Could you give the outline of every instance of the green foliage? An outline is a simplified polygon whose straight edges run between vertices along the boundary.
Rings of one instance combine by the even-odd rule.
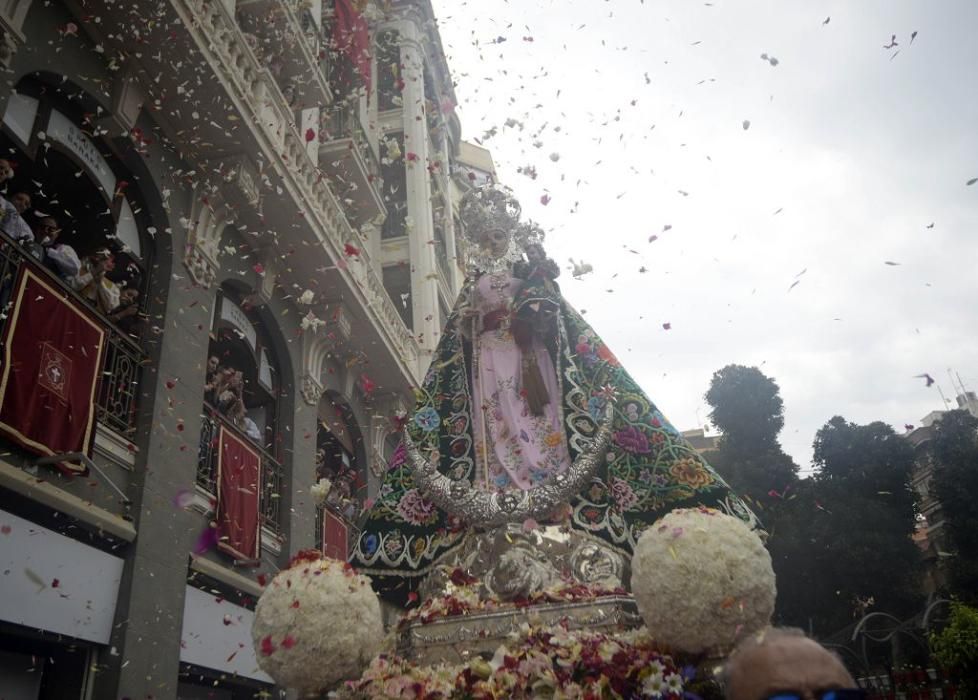
[[[807,488],[808,503],[800,502],[799,507],[808,509],[808,520],[802,527],[807,541],[808,560],[801,575],[807,575],[809,616],[819,633],[831,633],[856,621],[864,612],[883,611],[901,618],[913,614],[919,607],[920,554],[912,539],[916,520],[912,493],[909,486],[914,460],[913,448],[888,426],[878,422],[860,426],[835,416],[818,431],[814,444],[814,460],[818,471]]]
[[[932,446],[934,465],[934,471],[932,484],[934,495],[940,503],[949,552],[953,556],[946,560],[950,589],[959,598],[967,603],[978,604],[978,511],[975,507],[975,500],[978,496],[978,420],[964,410],[948,411],[936,425]]]
[[[964,698],[978,696],[978,641],[978,610],[956,601],[952,606],[951,616],[948,625],[940,632],[931,635],[930,642],[933,657],[938,663],[963,681],[959,695]]]
[[[705,398],[712,408],[709,419],[723,434],[722,443],[727,443],[728,448],[749,453],[765,452],[778,447],[777,437],[784,424],[782,399],[780,398],[778,385],[755,367],[747,367],[740,365],[728,365],[714,373]]]

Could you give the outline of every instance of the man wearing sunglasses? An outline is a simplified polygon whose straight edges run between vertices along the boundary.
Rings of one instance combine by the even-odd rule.
[[[854,680],[839,658],[803,634],[800,630],[784,629],[770,629],[742,642],[730,657],[724,672],[725,697],[729,700],[864,700],[865,692],[857,687]]]

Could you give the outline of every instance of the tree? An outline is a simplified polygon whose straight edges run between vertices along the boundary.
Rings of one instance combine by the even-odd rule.
[[[722,433],[718,449],[708,454],[708,459],[737,492],[762,510],[794,485],[797,478],[797,465],[781,448],[778,437],[784,423],[783,404],[777,383],[755,367],[728,365],[714,373],[705,398],[711,407],[710,420]]]
[[[955,601],[952,605],[952,611],[949,623],[942,631],[931,636],[930,642],[934,657],[940,665],[947,669],[963,683],[958,689],[961,698],[978,697],[978,610]]]
[[[916,521],[913,497],[909,484],[914,463],[913,448],[887,425],[879,422],[858,426],[836,415],[819,430],[814,441],[814,460],[817,470],[811,484],[811,510],[808,522],[811,600],[811,618],[821,634],[831,633],[855,621],[862,613],[877,610],[903,618],[916,612],[920,603],[919,585],[920,553],[912,539]]]
[[[780,448],[777,438],[784,424],[783,405],[776,382],[763,374],[758,368],[731,364],[715,372],[705,398],[712,408],[709,419],[723,434],[722,442],[730,449],[751,453]]]
[[[947,560],[949,584],[952,594],[969,603],[978,605],[978,512],[975,508],[975,500],[978,496],[978,420],[963,409],[946,412],[936,424],[933,445],[934,472],[932,486],[942,512],[949,553],[953,556]]]
[[[803,530],[797,526],[805,508],[799,500],[798,466],[783,450],[777,438],[784,423],[783,404],[777,383],[755,367],[729,365],[714,373],[706,398],[712,409],[709,419],[722,433],[718,449],[707,454],[706,459],[754,509],[768,534],[767,542],[778,583],[778,619],[792,619],[799,625],[807,619],[807,559]]]

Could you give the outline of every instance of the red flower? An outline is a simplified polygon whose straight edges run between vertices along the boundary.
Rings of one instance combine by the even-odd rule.
[[[270,656],[277,649],[272,641],[270,634],[261,640],[261,651],[262,655],[266,656]]]
[[[347,242],[344,246],[344,254],[348,257],[359,257],[361,253],[361,250],[355,246]]]
[[[281,643],[282,648],[289,649],[295,646],[296,642],[295,638],[287,634],[283,639]]]
[[[303,549],[296,553],[289,562],[289,569],[301,563],[318,561],[322,558],[322,554],[319,550],[313,549]]]
[[[316,133],[312,128],[308,128],[305,133],[305,140],[307,143],[313,141],[316,137]]]

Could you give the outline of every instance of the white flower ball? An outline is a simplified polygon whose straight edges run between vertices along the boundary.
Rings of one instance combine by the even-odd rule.
[[[631,588],[640,612],[653,637],[659,642],[685,652],[723,651],[741,638],[767,626],[773,613],[776,595],[775,579],[770,556],[757,534],[742,521],[713,509],[678,509],[663,517],[645,531],[637,542],[632,562]]]
[[[314,559],[317,551],[307,557],[299,556],[292,566],[276,575],[262,594],[256,606],[252,637],[260,667],[279,684],[307,693],[323,690],[342,680],[357,678],[378,651],[384,634],[379,600],[366,577],[358,574],[347,563],[327,558]]]

